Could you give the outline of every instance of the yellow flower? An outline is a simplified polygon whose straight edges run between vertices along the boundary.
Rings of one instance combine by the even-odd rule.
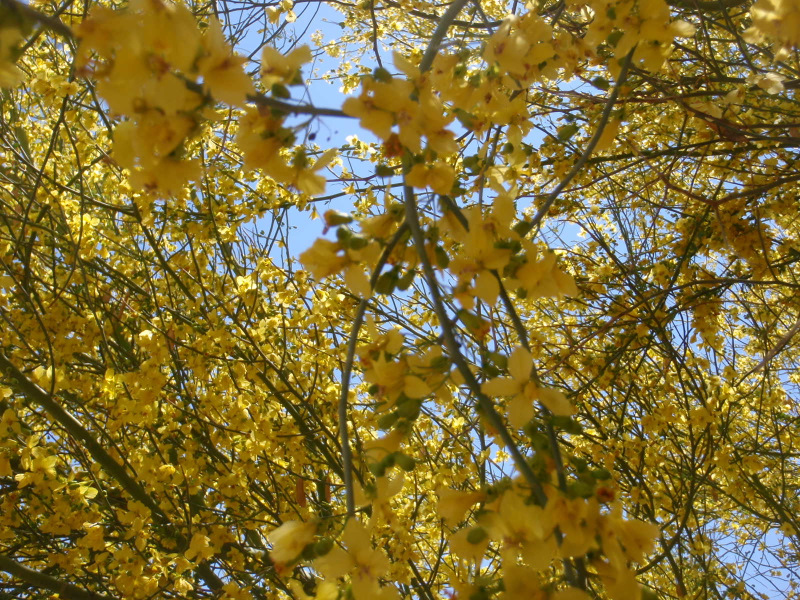
[[[575,296],[579,293],[573,278],[558,268],[556,255],[552,252],[547,252],[543,258],[536,260],[536,251],[532,244],[523,242],[523,247],[527,249],[528,260],[515,271],[512,287],[525,289],[528,298]]]
[[[460,296],[459,299],[467,310],[472,309],[472,300],[469,296],[477,296],[489,304],[494,304],[499,293],[499,284],[490,270],[502,270],[511,258],[511,250],[496,246],[496,242],[505,237],[508,231],[505,215],[507,209],[500,203],[495,203],[491,215],[485,215],[479,206],[473,206],[463,211],[468,223],[467,229],[463,227],[451,217],[446,216],[440,222],[443,229],[447,229],[461,245],[456,255],[449,264],[450,271],[458,276],[459,287],[467,289],[475,277],[474,289],[469,289],[469,294]]]
[[[395,122],[401,124],[401,141],[413,151],[418,152],[421,148],[419,141],[419,133],[415,136],[409,128],[414,121],[414,117],[419,109],[419,105],[410,98],[414,90],[413,86],[409,81],[401,79],[393,79],[387,82],[370,79],[365,79],[362,85],[362,93],[356,98],[351,97],[346,100],[341,108],[347,115],[360,118],[360,125],[376,134],[380,138],[386,140],[391,134],[391,128]]]
[[[272,547],[270,557],[277,564],[288,564],[297,559],[305,547],[312,542],[317,530],[317,524],[313,522],[287,521],[266,536]]]
[[[300,260],[307,270],[311,272],[315,279],[319,280],[339,272],[349,263],[349,258],[345,255],[339,253],[343,250],[340,244],[323,238],[318,238],[313,245],[300,255]]]
[[[537,400],[554,414],[566,416],[573,414],[574,410],[571,404],[564,394],[558,390],[538,387],[531,379],[531,372],[533,364],[533,358],[530,352],[522,347],[517,347],[512,353],[508,360],[508,376],[497,377],[483,383],[481,388],[484,393],[490,396],[505,396],[510,397],[507,407],[509,422],[513,428],[522,428],[535,415],[534,402]]]
[[[382,139],[386,139],[391,135],[391,131],[394,121],[393,115],[385,110],[376,106],[374,100],[368,96],[363,94],[357,98],[351,97],[346,99],[342,106],[343,112],[350,116],[360,118],[360,126],[371,131],[377,136]]]
[[[350,574],[353,597],[357,600],[389,599],[398,597],[396,590],[390,586],[381,587],[379,579],[385,576],[391,566],[385,553],[379,548],[372,548],[370,530],[354,518],[350,518],[341,537],[346,550],[336,547],[327,554],[314,561],[314,567],[324,576],[326,581],[331,581],[346,574]]]
[[[608,596],[612,600],[641,600],[642,596],[642,589],[636,580],[635,575],[629,568],[625,567],[618,568],[604,561],[598,560],[592,561],[592,566],[599,576],[604,586]]]
[[[339,596],[338,586],[332,582],[321,582],[317,587],[314,595],[310,595],[306,594],[301,583],[294,579],[288,580],[288,585],[294,596],[298,600],[336,600]]]
[[[131,16],[138,29],[137,34],[147,54],[152,53],[162,58],[170,67],[186,73],[191,70],[200,48],[201,38],[196,19],[188,7],[182,4],[165,2],[161,0],[131,0],[130,5],[134,12],[139,13]],[[124,50],[125,46],[119,46]]]
[[[140,53],[130,51],[119,54],[113,64],[113,69],[107,73],[97,84],[97,91],[107,102],[113,113],[132,116],[140,108],[143,86],[151,78],[151,72],[144,56]]]
[[[23,73],[14,63],[14,51],[18,43],[22,37],[20,32],[15,28],[5,27],[0,29],[0,88],[11,87],[21,83],[23,78]]]
[[[550,596],[545,589],[542,589],[538,572],[528,567],[514,564],[510,561],[504,561],[503,568],[503,592],[497,597],[501,600],[548,600]]]
[[[191,539],[189,547],[183,555],[189,560],[194,560],[203,561],[213,556],[214,552],[213,548],[209,545],[209,537],[199,532],[196,532]]]
[[[311,50],[307,44],[293,49],[290,53],[285,55],[274,48],[267,46],[262,53],[262,65],[261,72],[263,85],[269,90],[274,84],[293,85],[302,83],[300,70],[303,64],[310,62],[312,58]]]
[[[509,490],[503,494],[497,511],[487,511],[479,517],[478,524],[485,529],[491,539],[501,543],[500,552],[505,564],[513,564],[520,558],[532,569],[546,569],[558,553],[557,543],[553,534],[554,524],[549,515],[542,507],[527,503],[517,490]]]
[[[119,163],[126,168],[131,168],[135,165],[150,167],[158,163],[160,159],[168,157],[178,148],[189,135],[196,124],[192,119],[182,116],[166,116],[161,111],[151,110],[140,115],[136,121],[126,121],[119,124],[114,131],[114,154]]]
[[[745,37],[746,41],[754,43],[761,41],[765,37],[771,38],[787,45],[800,46],[800,9],[797,2],[782,0],[760,0],[751,7],[752,27],[745,31]]]
[[[442,518],[448,526],[453,526],[462,520],[465,514],[469,508],[478,502],[482,501],[485,497],[485,493],[478,491],[466,492],[442,487],[437,490],[437,494],[439,498],[437,509],[437,514]]]
[[[142,85],[140,91],[141,104],[147,107],[156,107],[168,115],[173,116],[179,113],[187,113],[197,108],[203,100],[201,95],[189,89],[183,79],[170,72],[167,72],[156,77],[149,77]],[[134,102],[134,110],[137,111],[138,104]]]
[[[430,187],[435,193],[446,195],[451,192],[455,179],[455,172],[451,166],[445,163],[439,161],[432,164],[432,165],[421,163],[414,165],[406,177],[406,182],[410,185],[416,188],[423,188]]]
[[[77,25],[74,31],[80,42],[79,48],[76,56],[76,65],[80,70],[86,66],[93,50],[105,58],[111,58],[114,49],[122,45],[130,46],[130,39],[135,31],[135,19],[128,13],[93,4],[86,19]]]
[[[452,534],[448,540],[448,545],[450,549],[458,558],[475,563],[479,563],[483,558],[488,546],[490,540],[483,530],[469,527],[465,527]]]
[[[641,563],[647,554],[653,550],[654,546],[654,541],[660,531],[656,524],[637,520],[628,520],[623,522],[622,526],[618,529],[618,535],[627,557],[631,561],[637,562]]]
[[[283,118],[274,117],[267,110],[262,111],[255,108],[248,108],[239,121],[239,129],[235,140],[244,155],[244,168],[249,169],[259,168],[272,175],[280,174],[285,175],[289,168],[281,154],[281,149],[294,142],[294,134],[284,126]]]
[[[392,402],[402,393],[407,397],[413,399],[423,398],[431,393],[430,388],[422,379],[415,375],[409,373],[409,367],[405,359],[396,360],[387,358],[382,352],[377,359],[371,361],[368,368],[364,374],[365,381],[378,385],[378,394]]]
[[[225,38],[220,24],[217,19],[211,18],[203,40],[204,56],[199,59],[197,65],[200,74],[203,78],[203,86],[215,99],[236,106],[243,106],[247,95],[252,94],[255,90],[251,80],[243,70],[242,65],[246,62],[246,58],[235,55]]]
[[[325,151],[322,154],[313,165],[307,167],[304,153],[300,155],[301,159],[293,167],[288,184],[293,186],[303,193],[311,195],[319,195],[325,192],[326,179],[316,172],[327,166],[337,155],[337,150],[333,148]]]
[[[496,377],[483,383],[481,388],[484,393],[490,396],[505,396],[510,397],[507,407],[507,411],[509,422],[513,428],[521,428],[535,415],[534,404],[537,394],[537,387],[531,379],[531,371],[533,360],[531,353],[523,347],[517,347],[508,358],[508,370],[509,376]]]
[[[555,491],[549,496],[545,511],[552,522],[557,525],[564,535],[561,545],[560,550],[562,556],[579,556],[597,547],[597,534],[601,518],[599,512],[599,505],[596,499],[568,498]]]
[[[141,169],[137,169],[131,172],[130,179],[131,186],[136,189],[142,189],[157,192],[160,197],[166,197],[179,195],[190,181],[197,181],[201,175],[200,160],[181,160],[170,157],[165,157],[155,164]]]

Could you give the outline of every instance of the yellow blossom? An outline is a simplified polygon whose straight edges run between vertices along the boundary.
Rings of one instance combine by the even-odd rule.
[[[14,55],[15,48],[22,37],[18,29],[11,27],[2,27],[0,30],[0,88],[11,87],[22,82],[24,74],[15,64]]]
[[[400,597],[392,586],[381,587],[379,581],[389,570],[390,564],[386,554],[379,548],[373,548],[371,541],[371,531],[354,518],[350,518],[340,539],[347,550],[337,547],[314,561],[314,566],[324,577],[326,581],[332,581],[346,574],[350,575],[353,596],[355,600],[391,599]]]
[[[317,524],[313,522],[287,521],[268,534],[267,538],[272,546],[270,556],[273,561],[280,564],[288,564],[297,559],[305,547],[312,542],[317,530]]]
[[[305,267],[310,271],[315,278],[319,280],[339,272],[349,263],[349,258],[343,253],[343,249],[339,243],[330,241],[323,238],[317,238],[310,248],[300,254],[300,260]]]
[[[302,83],[300,71],[302,65],[311,61],[312,57],[310,47],[305,44],[294,49],[285,55],[273,47],[265,46],[262,52],[262,63],[261,72],[263,85],[269,90],[274,84],[291,85]]]
[[[469,508],[485,498],[485,493],[479,491],[467,492],[442,487],[437,490],[439,501],[437,507],[437,513],[444,520],[447,525],[452,526],[461,521]]]
[[[538,401],[556,415],[568,416],[574,413],[572,405],[563,393],[558,390],[538,387],[531,379],[533,363],[532,353],[523,347],[517,347],[508,358],[508,370],[509,376],[499,376],[483,383],[481,388],[484,393],[491,396],[505,396],[510,397],[507,407],[509,422],[514,428],[522,428],[534,415],[534,401]]]
[[[435,193],[446,195],[450,193],[455,181],[455,172],[451,166],[442,162],[436,162],[431,165],[421,163],[414,165],[406,177],[407,184],[417,188],[423,188],[430,187]]]
[[[209,544],[209,537],[200,532],[196,532],[192,537],[189,547],[184,554],[188,560],[194,560],[203,561],[211,557],[214,553],[214,549]]]
[[[204,55],[199,59],[197,64],[198,70],[203,79],[204,88],[217,100],[236,106],[243,106],[247,95],[254,93],[255,89],[250,78],[246,74],[242,66],[246,62],[246,58],[235,55],[225,39],[220,23],[217,19],[213,17],[210,21],[203,40]]]

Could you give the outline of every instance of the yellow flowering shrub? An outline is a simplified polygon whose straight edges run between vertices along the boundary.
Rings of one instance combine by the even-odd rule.
[[[646,0],[337,2],[198,3],[180,0],[128,0],[91,3],[2,0],[0,15],[0,597],[29,599],[355,600],[392,599],[547,600],[798,597],[798,342],[800,329],[797,149],[800,145],[798,3],[762,0],[751,3]]]

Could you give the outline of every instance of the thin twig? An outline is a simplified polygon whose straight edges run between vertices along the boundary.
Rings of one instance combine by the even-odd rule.
[[[329,116],[341,118],[354,118],[338,109],[316,107],[309,104],[294,104],[261,94],[251,94],[247,96],[247,100],[259,106],[270,108],[291,114],[306,114],[316,116]],[[72,41],[77,41],[77,37],[71,28],[56,18],[45,14],[15,0],[0,0],[0,4],[7,6],[10,10],[15,11],[24,18],[39,24],[44,28]],[[202,86],[197,82],[185,81],[188,89],[202,93],[204,92]]]
[[[448,316],[440,294],[436,276],[425,248],[424,236],[422,232],[413,189],[409,186],[405,186],[405,198],[406,216],[423,270],[435,312],[439,321],[445,347],[450,357],[477,401],[479,407],[491,428],[497,432],[519,471],[531,487],[538,503],[542,505],[546,503],[547,497],[541,484],[514,441],[503,420],[492,404],[491,399],[482,392],[478,382],[460,351],[451,322]]]
[[[348,342],[346,359],[342,369],[342,381],[338,408],[339,430],[342,451],[343,475],[346,495],[346,508],[348,518],[355,515],[355,498],[353,484],[352,452],[349,441],[348,422],[348,400],[351,376],[359,332],[362,325],[369,298],[362,298],[357,306],[355,318]],[[372,273],[370,280],[370,286],[373,290],[383,267],[386,263],[392,251],[408,229],[407,223],[402,223],[384,249]]]
[[[542,220],[560,194],[581,170],[585,166],[598,142],[607,124],[621,89],[627,77],[628,70],[636,49],[635,45],[623,60],[617,81],[607,100],[594,134],[581,155],[570,171],[566,174],[557,187],[548,195],[531,221],[534,226],[532,230],[538,231]]]

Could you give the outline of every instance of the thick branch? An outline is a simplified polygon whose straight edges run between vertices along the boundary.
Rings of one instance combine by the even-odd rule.
[[[53,397],[27,378],[4,354],[0,351],[0,367],[8,378],[12,387],[43,409],[71,435],[81,441],[93,459],[103,467],[122,487],[130,496],[143,504],[156,515],[162,515],[159,507],[144,489],[127,472],[123,466],[116,461],[80,423],[77,419],[56,402]]]
[[[19,563],[8,556],[0,554],[0,569],[23,581],[32,586],[49,590],[66,600],[112,600],[110,597],[84,589],[57,579],[44,573],[31,569]]]

